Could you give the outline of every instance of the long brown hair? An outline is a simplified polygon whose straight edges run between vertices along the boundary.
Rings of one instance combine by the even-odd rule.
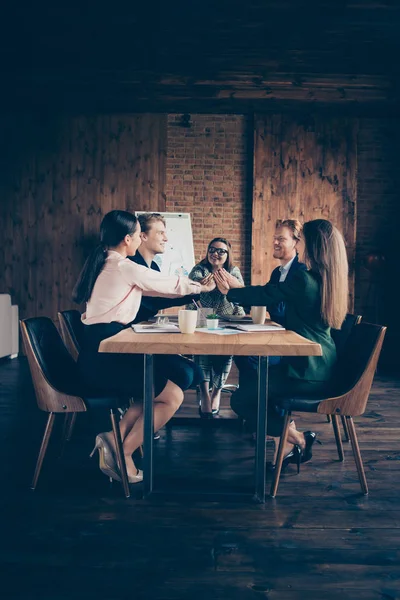
[[[211,272],[212,266],[208,259],[208,255],[210,247],[216,242],[220,242],[226,245],[228,253],[227,254],[227,259],[223,266],[226,271],[230,272],[233,267],[232,256],[232,248],[230,242],[226,238],[218,237],[214,237],[209,243],[207,248],[207,252],[205,258],[199,263],[205,265]]]
[[[308,268],[319,274],[321,281],[321,316],[330,327],[340,329],[347,313],[348,303],[348,264],[346,250],[343,236],[339,231],[329,220],[317,219],[304,223],[303,232],[305,243],[305,253],[304,260]]]

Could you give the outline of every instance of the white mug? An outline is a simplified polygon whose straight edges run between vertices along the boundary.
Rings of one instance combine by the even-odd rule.
[[[178,313],[178,322],[179,328],[183,334],[184,333],[190,334],[194,332],[196,328],[198,315],[197,314],[197,310],[189,310],[181,309]]]
[[[264,306],[252,306],[251,309],[250,313],[252,320],[254,324],[264,324],[266,317],[266,307]]]

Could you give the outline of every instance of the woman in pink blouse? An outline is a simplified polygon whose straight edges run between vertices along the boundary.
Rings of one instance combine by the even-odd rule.
[[[127,257],[135,255],[140,243],[140,224],[134,215],[125,211],[115,210],[106,214],[102,221],[100,229],[100,243],[87,259],[73,292],[73,299],[79,303],[86,302],[86,313],[81,316],[85,326],[83,346],[79,356],[78,365],[84,380],[91,389],[131,397],[143,394],[143,357],[139,355],[116,355],[99,353],[98,349],[101,341],[128,327],[135,318],[141,302],[142,295],[157,296],[172,298],[211,291],[216,287],[212,277],[200,284],[180,276],[166,276],[130,261]],[[162,357],[155,357],[155,372],[154,427],[156,431],[168,422],[183,401],[183,390],[170,379],[163,366]],[[125,414],[120,424],[129,481],[135,483],[142,480],[143,474],[134,465],[132,454],[143,442],[143,422],[142,405],[134,403]],[[99,449],[101,469],[106,475],[120,481],[120,474],[116,459],[113,436],[111,431],[97,435],[95,449]]]

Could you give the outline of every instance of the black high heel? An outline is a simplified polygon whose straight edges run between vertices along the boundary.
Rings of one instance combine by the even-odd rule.
[[[292,451],[283,459],[281,471],[282,472],[286,469],[289,464],[296,464],[297,466],[297,473],[299,474],[300,470],[300,466],[301,462],[302,454],[301,448],[297,445],[295,445]]]
[[[198,409],[199,415],[201,419],[205,419],[207,420],[212,419],[214,418],[214,414],[211,412],[203,412],[201,408],[201,406],[199,406]]]
[[[297,445],[295,445],[290,453],[283,459],[281,469],[281,475],[285,471],[289,464],[297,464],[297,472],[299,475],[302,453],[301,448]],[[276,466],[274,465],[267,466],[268,470],[275,471]]]
[[[318,439],[317,438],[316,433],[311,431],[306,431],[305,433],[304,431],[305,446],[304,450],[302,453],[301,459],[301,463],[304,463],[309,461],[312,457],[312,447],[315,441],[321,445],[322,445],[322,442]]]

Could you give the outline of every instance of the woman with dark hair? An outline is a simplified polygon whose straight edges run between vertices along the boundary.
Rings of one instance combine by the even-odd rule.
[[[201,418],[210,418],[219,412],[221,392],[230,373],[232,362],[232,357],[226,356],[210,356],[197,356],[198,363],[203,372],[204,380],[200,385],[201,395],[201,404],[199,408]],[[221,237],[215,237],[209,244],[205,258],[193,268],[189,275],[190,279],[203,283],[208,281],[220,269],[225,278],[230,282],[230,288],[243,287],[243,279],[239,268],[232,264],[232,250],[230,242],[226,239]],[[222,317],[228,315],[244,315],[245,313],[242,307],[234,304],[227,300],[226,295],[219,290],[217,284],[216,288],[209,292],[200,293],[200,302],[203,308],[210,308],[210,312],[214,313]]]
[[[302,238],[298,243],[299,256],[306,265],[308,270],[298,270],[292,278],[276,284],[269,283],[264,286],[252,286],[241,289],[231,289],[229,282],[221,271],[214,274],[218,289],[226,293],[228,300],[248,305],[268,306],[283,301],[286,307],[286,328],[294,331],[308,339],[320,344],[323,354],[319,357],[288,357],[278,365],[272,366],[269,370],[269,407],[268,434],[279,439],[282,431],[283,419],[276,410],[274,400],[281,396],[324,393],[334,372],[336,361],[336,348],[330,332],[332,327],[339,330],[346,316],[348,297],[348,266],[345,245],[341,234],[328,220],[318,219],[305,223]],[[231,401],[232,409],[256,428],[257,396],[257,374],[255,370],[232,396]],[[311,449],[316,436],[313,432],[299,433],[292,422],[288,437],[284,467],[290,462],[305,462],[312,457]]]
[[[171,298],[211,291],[216,286],[211,277],[202,284],[196,283],[185,277],[175,276],[166,276],[130,261],[127,257],[134,255],[141,242],[140,235],[140,224],[134,215],[126,211],[114,210],[105,215],[100,226],[100,243],[92,252],[85,264],[73,292],[73,299],[79,303],[86,302],[86,313],[81,317],[85,326],[83,345],[77,362],[84,380],[91,389],[130,397],[143,394],[143,357],[139,355],[116,355],[99,353],[98,349],[101,341],[130,326],[138,311],[143,295],[159,296]],[[156,356],[155,361],[155,372],[154,427],[158,431],[173,415],[183,401],[183,391],[165,367],[162,356]],[[132,459],[133,452],[143,443],[143,416],[141,403],[129,408],[120,422],[120,426],[129,481],[135,483],[142,480],[142,473],[136,469]],[[119,469],[115,457],[114,439],[111,431],[97,435],[95,448],[99,450],[101,471],[120,481]]]

